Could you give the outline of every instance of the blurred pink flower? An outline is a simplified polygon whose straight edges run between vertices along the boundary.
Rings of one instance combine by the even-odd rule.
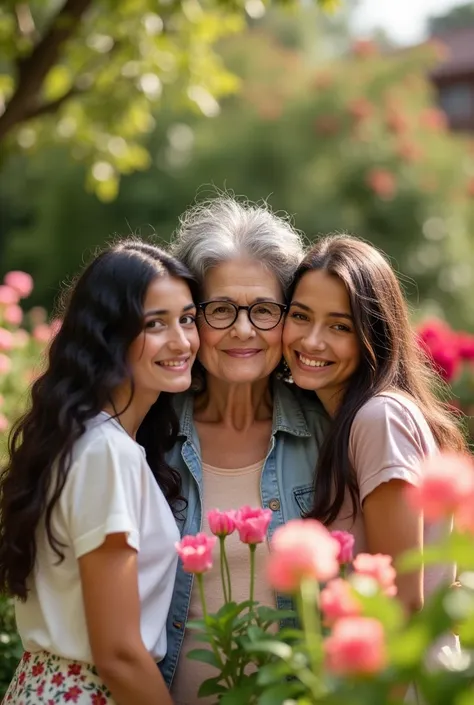
[[[21,298],[25,298],[29,296],[33,289],[33,281],[32,276],[22,271],[9,271],[4,278],[4,283],[16,291]]]
[[[4,285],[0,285],[0,305],[6,305],[17,304],[19,300],[19,296],[17,292],[12,288],[8,286]]]
[[[331,537],[330,533],[320,522],[311,519],[303,520],[295,519],[280,527],[275,531],[271,544],[271,549],[267,567],[268,580],[276,590],[287,593],[295,593],[298,589],[303,579],[310,578],[319,581],[326,581],[336,576],[339,572],[339,563],[337,559],[340,549],[338,541]]]
[[[435,520],[455,514],[468,498],[474,495],[474,463],[469,455],[458,453],[441,453],[426,459],[422,463],[422,475],[421,484],[417,487],[408,487],[407,495],[412,505],[424,512],[424,516],[429,520]]]
[[[363,121],[371,117],[374,111],[374,105],[368,99],[364,97],[360,97],[351,101],[348,106],[348,110],[355,120],[359,121]]]
[[[47,312],[45,308],[40,306],[35,306],[28,311],[28,316],[30,320],[32,325],[35,326],[46,322],[48,316]]]
[[[459,369],[461,360],[459,342],[458,338],[445,322],[437,319],[430,319],[420,326],[417,332],[419,341],[421,345],[441,376],[447,381],[453,380]]]
[[[397,109],[392,105],[389,108],[386,119],[387,126],[390,131],[398,135],[404,134],[407,130],[409,126],[407,118]]]
[[[52,334],[51,328],[48,324],[44,323],[45,324],[40,324],[36,326],[33,330],[32,335],[34,339],[38,342],[43,344],[47,344],[51,340]]]
[[[5,374],[9,372],[10,372],[12,365],[11,359],[4,354],[0,352],[0,374]]]
[[[367,675],[376,673],[384,669],[387,664],[385,637],[382,624],[377,619],[361,617],[347,617],[336,622],[331,635],[324,642],[325,661],[327,669],[331,672],[340,675]]]
[[[353,549],[355,540],[353,535],[351,533],[344,531],[331,531],[331,536],[338,541],[339,545],[339,549],[338,560],[340,564],[346,564],[350,563],[353,559]]]
[[[396,183],[394,175],[387,169],[381,168],[374,168],[369,171],[366,180],[367,184],[377,196],[384,200],[391,200],[395,196],[396,190]]]
[[[392,565],[392,557],[384,554],[377,554],[359,553],[353,561],[353,567],[356,574],[371,577],[376,580],[382,590],[387,596],[396,596],[397,590],[395,583],[396,572]]]
[[[234,517],[235,526],[239,534],[240,541],[244,543],[254,545],[266,541],[267,532],[272,516],[272,512],[270,509],[252,508],[248,506],[244,506],[235,512]]]
[[[8,430],[9,426],[10,425],[8,420],[4,415],[0,413],[0,433],[3,433]]]
[[[442,131],[446,129],[448,125],[446,114],[440,108],[425,108],[420,115],[420,123],[422,127],[434,131]]]
[[[337,578],[328,582],[324,589],[321,591],[320,602],[320,607],[323,614],[325,624],[330,625],[340,618],[359,615],[362,610],[362,606],[355,596],[349,583],[341,578]]]
[[[7,351],[11,350],[14,346],[14,338],[12,332],[4,328],[0,328],[0,350]]]
[[[11,304],[6,307],[3,313],[3,317],[5,322],[13,326],[18,326],[21,324],[23,317],[23,312],[20,306],[16,304]]]
[[[457,336],[457,340],[459,356],[464,360],[470,361],[474,361],[474,336],[464,332],[460,332]]]
[[[208,511],[207,516],[210,531],[216,536],[223,537],[232,534],[235,529],[234,515],[234,511],[220,511],[216,509]]]
[[[367,58],[375,56],[379,53],[379,48],[377,44],[373,40],[367,39],[358,39],[353,42],[352,48],[352,52],[358,57],[363,58]]]
[[[14,347],[18,349],[22,349],[26,347],[30,339],[29,333],[25,330],[21,328],[13,332],[14,340]]]
[[[183,568],[185,572],[196,574],[201,574],[211,569],[213,563],[212,556],[212,552],[217,539],[215,536],[210,537],[203,533],[199,533],[194,536],[187,535],[179,542],[175,544],[177,552],[183,563]]]

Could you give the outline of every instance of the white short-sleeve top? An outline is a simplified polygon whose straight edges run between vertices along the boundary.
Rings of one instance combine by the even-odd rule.
[[[86,431],[74,446],[71,464],[62,493],[52,512],[51,525],[54,535],[63,545],[64,560],[58,564],[57,557],[50,547],[42,521],[37,529],[37,556],[35,568],[29,579],[28,600],[16,604],[17,625],[25,650],[32,651],[46,650],[59,656],[91,663],[92,657],[86,626],[79,570],[78,559],[101,545],[108,534],[125,532],[130,546],[137,550],[139,592],[141,607],[141,636],[148,651],[157,661],[163,658],[167,649],[165,625],[174,585],[177,560],[175,543],[180,537],[173,514],[146,461],[145,452],[110,415],[103,412],[88,422]]]

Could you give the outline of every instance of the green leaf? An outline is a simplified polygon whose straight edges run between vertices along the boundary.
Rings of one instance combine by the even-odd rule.
[[[287,660],[291,658],[294,650],[288,645],[278,641],[270,640],[253,643],[248,643],[243,646],[249,653],[268,653],[276,656],[284,660]]]
[[[284,661],[280,661],[268,664],[259,668],[257,681],[259,685],[265,686],[273,684],[275,682],[281,682],[286,676],[290,675],[291,671],[289,664]]]
[[[280,610],[272,608],[265,606],[259,606],[256,610],[260,621],[270,623],[278,622],[282,621],[286,619],[293,619],[297,617],[296,611],[292,610]]]
[[[289,682],[283,682],[266,689],[264,693],[258,698],[258,705],[279,705],[283,703],[287,700],[295,698],[305,693],[305,687],[297,681],[291,681]]]
[[[207,679],[200,685],[198,692],[198,697],[205,697],[226,692],[227,689],[220,683],[221,677],[220,675],[219,677]]]
[[[205,649],[195,649],[187,653],[187,658],[194,660],[200,661],[208,664],[220,669],[220,664],[216,656],[212,651]]]

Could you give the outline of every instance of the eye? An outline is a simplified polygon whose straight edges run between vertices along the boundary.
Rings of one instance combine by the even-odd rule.
[[[191,314],[186,314],[188,315],[183,316],[180,321],[182,325],[194,325],[196,322],[196,316]]]
[[[147,321],[145,325],[145,329],[154,329],[156,330],[164,327],[165,324],[162,321],[158,320],[150,320],[152,321]]]
[[[304,314],[300,312],[295,311],[290,313],[290,318],[294,320],[302,322],[303,321],[308,321],[308,317]]]
[[[351,328],[348,326],[344,324],[336,324],[332,326],[332,328],[338,331],[345,332],[351,332]]]

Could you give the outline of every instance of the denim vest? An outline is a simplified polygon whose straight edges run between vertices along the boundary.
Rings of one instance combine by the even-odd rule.
[[[275,379],[273,390],[274,407],[271,439],[261,476],[260,486],[262,507],[269,507],[273,513],[268,535],[270,540],[277,527],[294,518],[299,518],[311,508],[316,461],[329,421],[315,394],[307,395],[297,388]],[[176,396],[174,401],[180,424],[179,438],[173,449],[167,455],[167,462],[179,471],[182,479],[182,495],[187,498],[188,505],[178,522],[182,535],[194,535],[200,531],[202,518],[202,472],[199,440],[193,421],[193,394],[188,392]],[[169,688],[173,679],[183,640],[193,583],[193,576],[183,571],[179,561],[174,592],[167,623],[167,655],[158,665]],[[282,609],[292,608],[292,601],[287,597],[277,594],[277,606]]]

